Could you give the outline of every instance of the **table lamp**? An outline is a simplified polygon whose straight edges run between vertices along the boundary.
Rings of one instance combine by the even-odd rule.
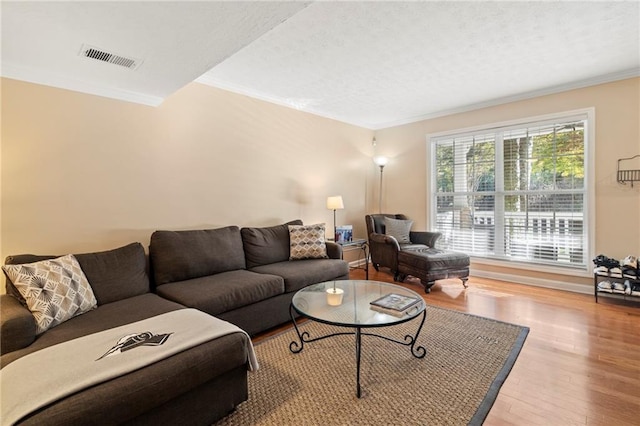
[[[344,206],[342,196],[329,196],[327,199],[327,209],[333,210],[334,221],[334,241],[337,241],[336,234],[336,209],[344,209]]]

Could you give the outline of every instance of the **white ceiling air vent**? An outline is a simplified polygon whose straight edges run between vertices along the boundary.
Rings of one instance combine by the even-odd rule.
[[[80,54],[80,56],[96,60],[121,66],[127,68],[135,70],[142,62],[141,60],[116,54],[93,46],[83,45]]]

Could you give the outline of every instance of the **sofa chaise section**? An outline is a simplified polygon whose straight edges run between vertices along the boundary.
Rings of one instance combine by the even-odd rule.
[[[245,333],[233,333],[200,344],[142,368],[90,387],[61,399],[44,407],[22,419],[19,424],[57,425],[62,424],[86,424],[89,418],[107,424],[132,424],[183,423],[187,417],[190,424],[209,424],[224,416],[247,397],[247,355],[250,342]],[[75,255],[93,290],[98,304],[97,308],[72,318],[35,337],[34,316],[18,301],[19,293],[7,279],[7,294],[1,296],[2,354],[0,363],[3,367],[31,353],[77,338],[185,308],[185,306],[151,293],[144,250],[141,244],[135,243],[121,248],[105,252]],[[18,255],[7,258],[6,264],[30,263],[57,256]],[[11,383],[2,383],[4,392],[11,392]]]

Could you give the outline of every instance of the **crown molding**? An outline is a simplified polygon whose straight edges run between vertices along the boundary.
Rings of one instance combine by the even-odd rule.
[[[72,79],[39,71],[31,68],[16,66],[12,64],[3,63],[0,72],[2,77],[48,86],[114,99],[155,107],[161,104],[164,99],[160,97],[147,95],[141,93],[99,85]]]
[[[305,106],[296,104],[296,102],[287,102],[286,100],[255,92],[245,87],[220,81],[210,76],[205,73],[194,81],[195,82],[224,90],[267,102],[286,107],[325,118],[360,127],[368,129],[372,129],[371,124],[346,120],[337,116],[327,114]]]
[[[640,77],[640,68],[634,68],[628,70],[617,72],[541,89],[510,96],[498,98],[487,101],[413,117],[405,119],[379,123],[348,121],[339,117],[320,112],[308,107],[297,105],[293,102],[287,102],[277,98],[255,92],[245,87],[235,85],[220,81],[206,74],[195,80],[196,82],[236,93],[250,97],[323,117],[372,130],[379,130],[436,118],[514,102],[567,91],[636,77]]]
[[[373,123],[345,120],[335,115],[327,114],[310,107],[252,91],[244,87],[219,81],[205,73],[194,81],[196,82],[246,96],[329,119],[371,130],[379,130],[404,125],[435,118],[472,111],[485,108],[567,91],[631,78],[640,77],[640,67],[591,78],[515,95],[422,115],[400,120],[396,120],[382,123]],[[163,102],[165,98],[95,84],[46,73],[31,68],[16,66],[12,64],[3,63],[0,71],[0,75],[4,77],[109,98],[155,107]]]

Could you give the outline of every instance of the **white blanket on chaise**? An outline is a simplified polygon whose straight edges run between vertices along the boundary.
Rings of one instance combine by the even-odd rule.
[[[182,309],[69,341],[34,352],[12,362],[0,370],[1,402],[0,418],[3,425],[11,425],[35,410],[83,389],[139,369],[177,353],[224,335],[240,332],[246,334],[243,330],[232,324],[194,309]],[[251,372],[259,368],[250,339],[248,361]]]

